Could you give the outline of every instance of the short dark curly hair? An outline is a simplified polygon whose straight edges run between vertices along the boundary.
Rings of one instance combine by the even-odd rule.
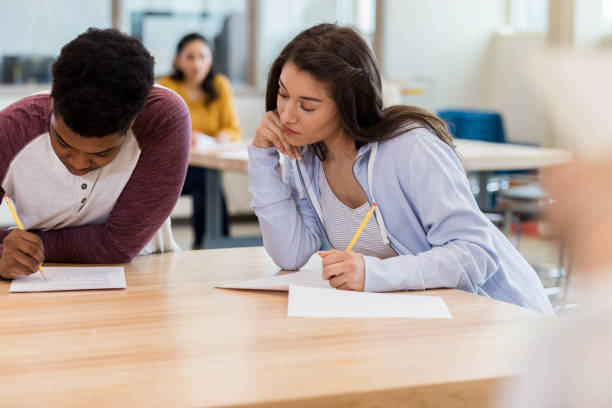
[[[129,129],[132,119],[143,109],[154,82],[154,59],[139,40],[112,29],[90,28],[63,47],[59,56],[52,67],[53,80],[51,95],[53,99],[55,114],[61,116],[67,126],[73,131],[84,137],[102,137],[118,132],[125,133]]]

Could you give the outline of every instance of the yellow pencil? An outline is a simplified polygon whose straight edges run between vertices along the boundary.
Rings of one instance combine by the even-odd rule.
[[[364,219],[355,234],[351,241],[346,249],[346,251],[351,251],[356,242],[365,226],[372,215],[377,205],[375,201],[364,218]]]
[[[7,194],[5,194],[4,197],[10,210],[15,221],[19,229],[24,230],[23,225],[20,220],[13,204]],[[46,278],[43,272],[41,264],[38,265],[38,270],[39,270],[42,277],[46,280]]]

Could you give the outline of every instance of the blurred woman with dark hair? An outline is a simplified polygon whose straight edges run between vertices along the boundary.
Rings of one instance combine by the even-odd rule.
[[[239,141],[241,137],[238,123],[232,103],[232,93],[229,81],[224,75],[215,72],[212,50],[203,35],[192,33],[184,36],[178,43],[173,66],[174,70],[171,75],[160,80],[160,84],[177,92],[185,101],[190,113],[192,128],[192,147],[196,145],[198,139],[207,139],[206,136],[210,136],[218,142]],[[193,199],[193,209],[192,224],[194,232],[194,248],[201,248],[204,240],[205,220],[205,205],[204,188],[206,169],[189,166],[182,194],[191,194]],[[223,233],[227,236],[229,223],[225,202],[223,199]]]
[[[535,272],[506,238],[479,210],[445,124],[436,116],[420,108],[408,106],[383,107],[380,76],[376,60],[366,43],[355,30],[331,24],[320,24],[302,32],[285,47],[270,69],[266,98],[266,113],[249,148],[249,171],[252,206],[258,216],[266,250],[281,268],[291,270],[300,268],[323,244],[332,249],[320,252],[324,277],[334,288],[376,292],[453,287],[553,314],[552,307]],[[377,207],[352,251],[345,250],[367,211],[376,201]],[[281,170],[278,151],[291,159]]]

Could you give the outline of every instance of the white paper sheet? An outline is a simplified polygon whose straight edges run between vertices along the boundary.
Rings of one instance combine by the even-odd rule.
[[[196,133],[195,136],[196,143],[195,146],[198,150],[213,150],[217,147],[217,143],[215,138],[211,137],[211,136],[200,133]]]
[[[109,289],[126,288],[125,276],[123,267],[80,267],[44,267],[43,272],[47,280],[42,279],[40,272],[11,281],[10,292],[28,292],[51,291],[83,290],[92,289]]]
[[[196,149],[202,151],[219,151],[229,149],[237,149],[237,143],[233,142],[223,142],[219,143],[215,138],[201,133],[196,133]]]
[[[245,149],[239,149],[235,150],[231,150],[220,152],[218,155],[219,158],[230,159],[244,160],[248,160],[248,151]]]
[[[328,281],[322,279],[322,271],[305,269],[296,272],[262,278],[253,280],[237,282],[216,286],[217,288],[236,289],[274,290],[275,291],[289,291],[289,285],[295,285],[309,287],[332,289],[329,285]]]
[[[321,317],[338,318],[343,317],[366,318],[453,318],[442,297],[384,293],[370,293],[339,290],[325,290],[317,288],[295,286],[291,285],[289,291],[287,317]]]

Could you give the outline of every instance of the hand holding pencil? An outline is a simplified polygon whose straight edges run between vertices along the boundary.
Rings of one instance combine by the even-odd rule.
[[[319,251],[318,254],[322,258],[323,270],[323,279],[329,280],[330,286],[338,289],[360,291],[364,291],[365,281],[365,263],[362,255],[351,251],[377,206],[375,201],[361,223],[345,251],[341,251],[333,249],[326,251]]]
[[[0,257],[0,277],[7,279],[14,279],[24,275],[29,275],[39,270],[44,279],[41,264],[44,259],[44,248],[41,240],[39,236],[30,232],[23,230],[23,226],[12,203],[6,194],[4,197],[19,229],[12,230],[9,234],[6,235],[2,243],[2,254]]]

